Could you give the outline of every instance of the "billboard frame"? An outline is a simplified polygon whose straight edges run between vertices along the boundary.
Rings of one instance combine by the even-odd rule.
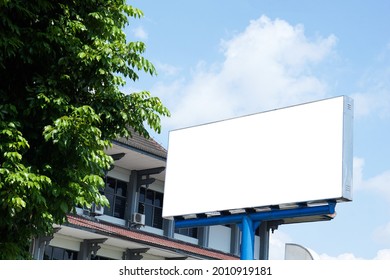
[[[220,121],[170,131],[168,147],[167,165],[165,183],[163,217],[167,219],[178,217],[193,217],[197,215],[209,216],[216,212],[227,212],[235,213],[249,208],[262,211],[263,208],[294,205],[305,203],[309,204],[322,203],[332,200],[339,202],[352,201],[353,117],[353,100],[346,95],[330,98]],[[256,130],[247,132],[249,128]],[[278,129],[283,132],[273,132]]]
[[[269,241],[268,237],[270,228],[268,223],[273,223],[277,225],[291,223],[308,222],[326,220],[332,220],[335,216],[335,207],[338,202],[348,201],[352,201],[353,139],[353,99],[346,96],[341,96],[292,106],[276,110],[268,111],[262,113],[281,111],[282,109],[297,108],[302,105],[313,104],[318,104],[322,101],[327,101],[329,106],[322,113],[330,113],[337,104],[337,116],[332,116],[332,120],[341,131],[334,133],[335,130],[328,130],[336,135],[329,141],[335,141],[336,145],[330,145],[329,148],[335,148],[337,157],[340,156],[335,163],[337,164],[337,168],[331,170],[338,175],[331,174],[340,180],[336,183],[341,185],[341,191],[332,189],[328,198],[323,191],[318,198],[286,201],[279,203],[274,203],[254,205],[247,204],[248,207],[219,207],[222,209],[209,209],[209,211],[189,211],[177,214],[166,215],[164,211],[166,203],[164,196],[163,218],[174,218],[174,223],[176,228],[183,228],[209,226],[229,224],[237,224],[242,232],[241,243],[241,254],[240,256],[242,260],[250,260],[254,259],[254,238],[257,228],[262,225],[260,232],[260,239],[268,240],[262,244],[260,255],[267,259],[268,257]],[[248,203],[245,199],[252,194],[240,190],[240,199],[244,199]],[[170,167],[169,163],[170,155],[168,147],[167,176]],[[165,179],[171,185],[172,173],[170,177]],[[333,156],[332,161],[336,158],[332,150],[330,150]],[[337,180],[326,181],[334,184]],[[263,113],[246,116],[247,117],[262,114]],[[207,124],[195,127],[205,127]],[[273,142],[267,142],[272,146]],[[175,212],[171,210],[167,213]],[[310,117],[309,114],[304,117]],[[177,184],[177,180],[173,185]],[[237,120],[237,118],[230,120]],[[223,121],[215,123],[222,123]]]

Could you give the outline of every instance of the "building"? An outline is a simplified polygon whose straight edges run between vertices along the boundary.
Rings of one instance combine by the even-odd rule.
[[[217,226],[175,230],[173,222],[162,218],[162,213],[164,189],[164,181],[167,151],[152,139],[146,139],[133,132],[133,137],[129,139],[121,138],[113,142],[113,147],[106,152],[115,159],[114,165],[105,177],[106,185],[104,193],[110,203],[110,207],[105,208],[94,206],[90,209],[77,208],[77,215],[69,214],[67,224],[55,226],[54,236],[37,238],[32,242],[31,251],[34,259],[77,259],[81,260],[90,259],[164,260],[173,259],[238,259],[239,245],[239,230],[234,226]]]

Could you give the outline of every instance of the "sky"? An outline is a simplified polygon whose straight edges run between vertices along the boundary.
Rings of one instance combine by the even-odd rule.
[[[284,243],[296,243],[311,249],[319,259],[390,259],[390,42],[390,0],[362,1],[262,0],[189,0],[185,1],[173,0],[136,0],[128,3],[144,11],[145,17],[130,22],[126,30],[129,40],[141,40],[147,44],[146,57],[156,66],[158,76],[141,75],[139,81],[127,83],[126,92],[146,90],[159,97],[168,108],[172,116],[162,120],[162,134],[152,133],[154,139],[168,149],[168,131],[186,127],[342,95],[346,95],[354,99],[354,116],[353,201],[336,204],[337,215],[332,221],[280,226],[270,238],[270,259],[284,259]]]

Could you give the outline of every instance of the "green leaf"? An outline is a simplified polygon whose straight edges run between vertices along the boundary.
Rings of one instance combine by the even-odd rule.
[[[117,136],[130,136],[129,127],[148,138],[148,128],[161,132],[161,116],[169,116],[169,111],[160,101],[148,92],[124,93],[120,89],[133,87],[126,85],[126,81],[137,81],[141,72],[155,75],[156,71],[152,63],[144,56],[147,45],[143,42],[128,42],[123,29],[134,19],[144,16],[142,11],[121,1],[94,0],[90,1],[9,1],[0,8],[0,47],[0,96],[0,232],[4,233],[0,245],[0,258],[27,258],[30,237],[50,234],[54,222],[61,225],[66,219],[66,213],[72,210],[76,204],[89,205],[93,202],[108,205],[107,199],[99,193],[102,183],[103,170],[108,170],[113,159],[105,154],[106,149]]]
[[[80,52],[78,55],[79,58],[85,58],[86,57],[86,53],[84,52]]]
[[[68,205],[64,202],[61,202],[60,204],[60,208],[64,213],[68,213],[69,211]]]

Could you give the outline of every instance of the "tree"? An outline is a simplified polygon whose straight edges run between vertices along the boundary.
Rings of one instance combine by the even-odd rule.
[[[93,203],[108,205],[108,200],[98,192],[104,186],[103,175],[112,163],[112,158],[103,152],[117,136],[131,137],[128,127],[148,138],[148,127],[160,133],[160,117],[169,115],[169,111],[158,98],[145,91],[128,94],[121,91],[127,80],[137,81],[139,71],[156,75],[155,67],[143,56],[146,45],[142,42],[128,42],[123,30],[131,19],[143,17],[142,11],[127,4],[125,0],[61,0],[57,1],[43,0],[28,1],[18,0],[0,0],[0,175],[0,259],[18,259],[29,258],[28,248],[32,237],[52,234],[53,224],[63,224],[69,212],[74,211],[76,205],[89,207]]]

